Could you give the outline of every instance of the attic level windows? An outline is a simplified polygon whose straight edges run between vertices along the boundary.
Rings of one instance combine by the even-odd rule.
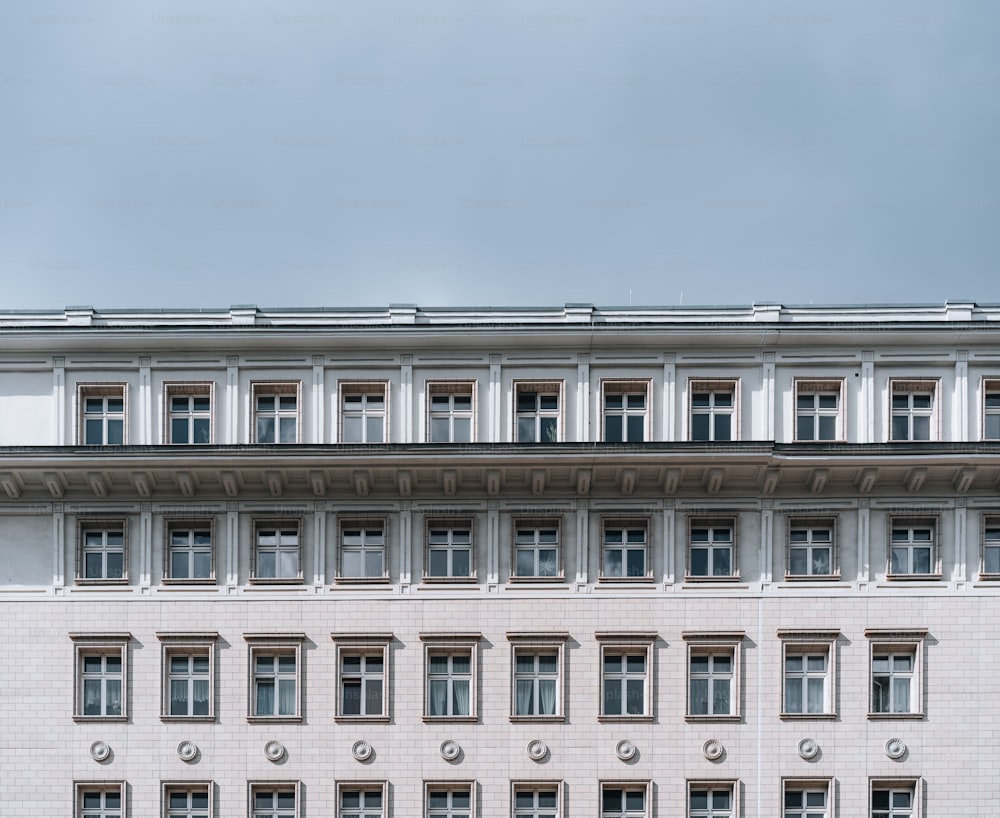
[[[167,441],[171,444],[210,444],[212,440],[212,383],[177,383],[165,385],[165,393],[167,413]]]
[[[298,415],[300,384],[296,382],[270,383],[253,383],[251,387],[254,415],[254,435],[253,442],[260,444],[293,444],[298,442]]]
[[[711,381],[691,381],[689,385],[690,399],[690,440],[695,441],[730,441],[738,438],[737,395],[738,380],[713,380]]]
[[[126,399],[127,385],[123,383],[116,384],[80,384],[78,388],[80,415],[79,439],[85,445],[123,445],[126,441]]]
[[[383,381],[376,382],[343,382],[339,383],[340,407],[340,440],[344,443],[380,444],[387,442],[388,394],[388,383]]]
[[[815,441],[834,441],[843,439],[840,409],[841,403],[842,381],[795,381],[796,421],[795,440],[800,442]]]
[[[475,440],[474,427],[475,381],[438,381],[427,383],[426,388],[428,404],[428,426],[427,441],[433,443],[469,443]]]
[[[983,397],[983,417],[982,440],[1000,440],[1000,380],[985,380],[984,384]]]
[[[521,381],[515,383],[516,417],[516,441],[523,443],[556,443],[561,439],[561,408],[562,382]]]
[[[604,441],[610,443],[633,442],[644,442],[647,438],[648,400],[648,381],[609,381],[602,383],[604,420]]]
[[[937,438],[936,398],[937,381],[925,380],[917,381],[895,380],[891,382],[891,441],[929,441]]]

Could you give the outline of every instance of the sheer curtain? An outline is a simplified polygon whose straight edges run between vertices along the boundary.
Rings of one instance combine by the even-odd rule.
[[[556,684],[555,680],[539,680],[540,714],[545,715],[555,715],[556,690]]]
[[[516,713],[519,715],[532,715],[532,701],[533,685],[531,680],[518,680],[516,684]]]
[[[447,682],[443,681],[432,681],[430,684],[430,715],[446,715],[447,697]]]
[[[469,715],[471,711],[470,708],[470,685],[468,681],[459,681],[455,680],[453,684],[454,708],[453,715]]]

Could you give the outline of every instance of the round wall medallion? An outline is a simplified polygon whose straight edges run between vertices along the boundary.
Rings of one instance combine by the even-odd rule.
[[[714,761],[722,757],[724,751],[724,747],[720,741],[715,739],[708,739],[703,746],[703,754],[706,759]]]
[[[631,740],[623,739],[617,743],[615,750],[617,757],[624,761],[631,759],[635,756],[637,749],[635,745]]]
[[[285,748],[278,740],[271,740],[265,744],[264,750],[264,754],[267,759],[273,762],[277,762],[283,758],[285,754]]]
[[[107,760],[110,756],[111,752],[111,748],[106,742],[98,740],[93,742],[90,746],[89,752],[93,760],[100,762]]]
[[[183,741],[178,744],[176,751],[178,756],[182,761],[189,762],[194,761],[198,754],[198,749],[197,745],[190,741]]]
[[[548,754],[548,748],[544,741],[536,739],[531,741],[527,746],[527,753],[530,758],[535,761],[540,761]]]
[[[372,745],[365,740],[357,740],[352,746],[352,754],[355,759],[359,761],[363,761],[367,760],[372,756],[373,750]]]
[[[801,758],[809,760],[813,758],[819,753],[819,746],[816,741],[810,738],[803,738],[798,744],[798,752]]]
[[[452,761],[458,758],[461,751],[460,745],[455,740],[446,740],[440,744],[439,752],[442,758],[448,761]]]
[[[885,748],[885,752],[888,757],[892,759],[900,759],[905,753],[907,748],[904,742],[898,738],[890,738],[886,743]]]

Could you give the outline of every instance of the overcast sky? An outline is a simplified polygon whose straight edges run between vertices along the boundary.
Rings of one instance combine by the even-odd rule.
[[[1000,301],[1000,4],[994,0],[847,0],[836,2],[717,0],[626,0],[503,2],[276,2],[64,2],[7,2],[0,11],[0,309],[94,307],[369,306],[409,302],[423,305],[700,304]]]

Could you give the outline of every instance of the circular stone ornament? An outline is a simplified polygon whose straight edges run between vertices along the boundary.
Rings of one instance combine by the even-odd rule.
[[[527,753],[530,758],[535,761],[540,761],[545,758],[548,753],[548,748],[545,742],[539,739],[535,739],[528,743],[527,748]]]
[[[458,742],[449,739],[442,742],[439,749],[440,756],[447,761],[453,761],[458,758],[461,751],[461,748]]]
[[[286,750],[283,744],[276,740],[271,740],[264,745],[264,755],[269,761],[274,762],[280,761],[285,755]]]
[[[352,746],[351,752],[354,758],[359,761],[365,761],[372,757],[373,749],[372,745],[367,740],[357,740]]]
[[[623,739],[616,744],[615,751],[616,755],[620,760],[625,761],[632,759],[636,755],[637,749],[635,744],[631,740]]]
[[[720,759],[724,752],[724,747],[720,741],[716,739],[708,739],[703,746],[703,754],[706,759],[713,761]]]
[[[110,745],[106,742],[98,740],[90,744],[89,753],[92,759],[98,762],[102,762],[106,760],[110,757],[111,751]]]
[[[199,747],[191,741],[183,741],[177,745],[176,751],[177,755],[183,762],[191,762],[195,760],[198,754]]]
[[[819,746],[817,742],[810,738],[803,738],[798,744],[798,753],[802,759],[808,760],[816,757],[819,751]]]
[[[886,742],[885,749],[886,755],[891,759],[896,760],[901,758],[906,752],[907,748],[905,743],[901,739],[893,737]]]

